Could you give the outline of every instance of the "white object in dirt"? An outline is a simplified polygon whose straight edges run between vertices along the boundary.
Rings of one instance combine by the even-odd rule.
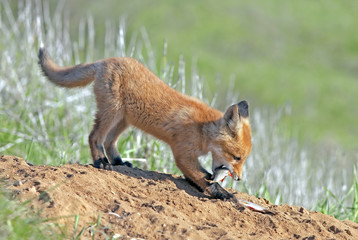
[[[255,211],[265,213],[275,214],[274,215],[277,213],[274,211],[272,211],[259,205],[242,199],[238,199],[239,203],[252,210]]]

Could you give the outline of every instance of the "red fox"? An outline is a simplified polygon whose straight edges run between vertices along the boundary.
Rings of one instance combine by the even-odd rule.
[[[212,175],[205,170],[198,161],[198,157],[211,151],[213,160],[212,165],[213,172],[220,169],[227,169],[235,180],[241,180],[243,165],[251,150],[251,129],[249,119],[249,106],[245,100],[231,106],[223,113],[192,97],[179,93],[170,87],[135,59],[125,57],[121,58],[111,58],[69,67],[60,67],[53,62],[45,49],[40,47],[38,56],[40,66],[44,74],[50,81],[59,86],[68,88],[83,87],[94,81],[94,90],[97,106],[97,112],[95,117],[94,126],[89,136],[89,143],[93,160],[93,166],[100,168],[109,168],[113,165],[125,165],[132,168],[132,163],[122,161],[117,148],[117,139],[130,124],[169,144],[173,153],[176,164],[188,181],[214,198],[236,200],[235,196],[227,191],[214,181]]]

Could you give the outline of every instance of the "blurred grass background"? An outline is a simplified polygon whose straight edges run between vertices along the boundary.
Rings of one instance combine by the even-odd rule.
[[[213,0],[203,1],[176,0],[162,1],[105,1],[67,1],[65,7],[72,22],[77,22],[89,13],[93,15],[97,26],[104,26],[107,20],[117,21],[125,15],[128,35],[138,32],[143,26],[147,30],[154,52],[161,55],[164,38],[168,43],[168,59],[175,59],[182,53],[188,64],[188,74],[192,60],[196,63],[199,71],[205,79],[205,85],[210,87],[206,92],[212,96],[218,91],[220,96],[225,93],[231,78],[236,82],[235,90],[240,97],[249,100],[253,107],[260,107],[289,105],[293,112],[282,121],[288,126],[285,131],[290,131],[303,143],[311,144],[338,145],[349,150],[358,150],[358,137],[358,32],[356,28],[358,24],[358,1],[293,1],[277,0],[267,1],[231,0],[219,2]],[[105,28],[96,27],[96,38],[100,40],[105,34]],[[71,25],[71,32],[79,31],[75,25]],[[223,108],[226,102],[218,100],[218,105]]]
[[[230,104],[245,98],[251,102],[251,120],[253,127],[253,151],[245,164],[244,175],[245,181],[234,183],[227,181],[226,186],[232,186],[241,191],[264,197],[277,204],[282,203],[296,204],[358,222],[358,194],[357,173],[352,170],[357,167],[357,126],[355,122],[357,115],[357,41],[355,26],[358,18],[353,14],[357,7],[356,2],[302,1],[291,2],[279,1],[226,1],[219,4],[213,1],[201,2],[177,1],[15,1],[0,0],[0,144],[0,153],[18,155],[36,164],[50,164],[57,165],[71,162],[90,163],[90,157],[87,139],[92,126],[95,107],[91,88],[66,90],[52,86],[41,74],[37,62],[39,39],[43,40],[52,57],[62,66],[112,56],[133,56],[142,62],[174,88],[199,98],[223,111]],[[147,158],[146,164],[134,162],[138,167],[178,174],[170,149],[165,144],[131,128],[121,138],[118,145],[123,157]],[[210,169],[210,155],[201,159],[205,168]]]

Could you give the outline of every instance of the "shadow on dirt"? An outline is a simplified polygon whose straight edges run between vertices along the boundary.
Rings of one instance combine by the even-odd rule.
[[[194,186],[192,185],[186,180],[181,176],[174,176],[170,174],[168,174],[152,171],[147,171],[137,168],[131,168],[124,166],[113,166],[113,171],[115,171],[128,176],[130,177],[134,177],[138,179],[144,179],[156,181],[160,180],[161,181],[170,181],[174,183],[177,187],[179,189],[183,190],[188,194],[195,197],[202,198],[208,198],[208,196],[201,192]]]

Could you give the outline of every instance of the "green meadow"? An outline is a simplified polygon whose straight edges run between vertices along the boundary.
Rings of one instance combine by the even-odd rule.
[[[253,136],[253,150],[244,167],[244,181],[238,182],[226,181],[225,186],[265,198],[276,204],[285,203],[298,205],[333,215],[338,218],[358,221],[357,141],[358,89],[358,32],[354,29],[358,22],[358,1],[227,1],[221,3],[210,1],[16,1],[0,0],[0,117],[0,154],[10,154],[20,156],[35,164],[61,165],[68,162],[91,163],[91,157],[87,140],[93,123],[95,104],[91,87],[80,89],[62,89],[50,84],[42,75],[37,64],[37,52],[42,40],[53,59],[61,65],[70,65],[115,56],[131,56],[139,60],[175,89],[196,97],[223,111],[231,104],[244,99],[249,100]],[[141,168],[179,174],[169,147],[165,144],[131,127],[121,138],[118,147],[124,158],[145,158],[146,162],[134,160],[133,165]],[[1,224],[0,233],[13,234],[22,234],[19,229],[10,228],[15,225],[30,224],[24,234],[32,231],[30,227],[39,225],[39,235],[48,233],[42,229],[42,220],[30,218],[25,205],[17,208],[14,200],[2,191],[0,209],[0,218],[12,224]],[[199,159],[205,167],[210,171],[211,155]]]

